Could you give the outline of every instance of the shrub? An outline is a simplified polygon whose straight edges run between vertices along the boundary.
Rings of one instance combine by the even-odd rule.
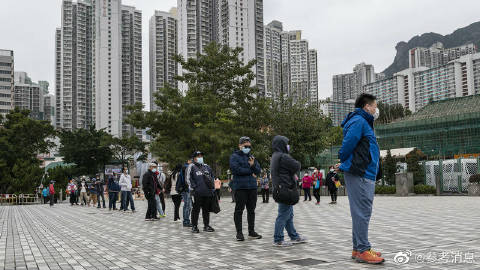
[[[382,186],[379,185],[375,186],[375,194],[395,194],[396,192],[396,187],[394,186]]]
[[[472,183],[480,183],[480,174],[474,174],[476,175],[471,175],[469,179],[469,182]]]
[[[414,193],[419,194],[435,194],[436,192],[436,188],[432,186],[420,184],[414,186]]]

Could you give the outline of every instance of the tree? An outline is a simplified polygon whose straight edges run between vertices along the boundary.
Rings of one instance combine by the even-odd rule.
[[[43,184],[44,186],[48,185],[50,181],[55,181],[56,191],[58,191],[61,189],[66,190],[67,186],[69,180],[76,176],[81,175],[82,173],[78,171],[78,169],[73,166],[57,166],[57,167],[49,169],[45,178],[44,179]]]
[[[313,106],[307,106],[304,101],[294,103],[289,99],[275,105],[272,111],[273,115],[272,128],[273,134],[283,135],[289,138],[292,149],[292,156],[301,162],[304,168],[317,165],[315,159],[325,148],[341,141],[341,134],[338,128],[332,128],[331,120],[323,115],[318,109]]]
[[[414,176],[414,183],[415,185],[423,183],[425,175],[423,166],[419,164],[420,161],[425,159],[426,155],[422,153],[419,149],[416,148],[406,155],[407,170],[408,172],[412,172]]]
[[[59,134],[61,145],[59,149],[60,154],[64,157],[64,162],[69,163],[75,163],[78,169],[78,174],[87,174],[91,175],[95,174],[106,164],[110,162],[113,154],[110,145],[112,137],[102,129],[103,130],[96,130],[93,126],[88,129],[79,129],[72,131],[63,130]]]
[[[386,124],[409,115],[411,115],[411,111],[399,104],[395,104],[391,105],[385,103],[379,102],[378,101],[377,107],[379,108],[380,112],[379,118],[375,121],[377,122],[375,123]]]
[[[134,135],[130,136],[125,136],[121,138],[113,138],[111,142],[111,146],[113,157],[116,160],[121,162],[123,167],[130,162],[134,160],[134,154],[141,153],[137,160],[145,161],[146,157],[146,151],[147,153],[146,147],[147,143],[144,142]]]
[[[387,155],[385,158],[385,162],[383,163],[384,173],[384,178],[388,185],[395,185],[395,174],[397,170],[396,167],[396,160],[392,157],[391,152],[390,150],[387,151]]]
[[[144,112],[141,103],[131,107],[131,112],[126,122],[138,128],[150,128],[149,133],[154,139],[150,149],[154,155],[171,164],[183,163],[194,150],[204,151],[206,162],[211,165],[216,175],[220,175],[222,169],[228,168],[229,156],[238,144],[238,138],[247,135],[253,139],[255,156],[264,164],[268,159],[268,155],[265,151],[264,143],[268,130],[269,103],[260,94],[258,88],[251,86],[255,76],[251,69],[255,63],[254,59],[245,65],[240,59],[241,48],[231,48],[212,43],[204,49],[205,54],[200,54],[195,58],[185,60],[179,56],[175,58],[186,72],[183,76],[175,77],[178,81],[187,84],[189,89],[184,96],[180,90],[167,85],[157,91],[154,95],[158,111]]]
[[[34,191],[36,187],[40,185],[41,179],[43,175],[43,171],[40,167],[40,161],[36,155],[48,152],[49,148],[53,147],[52,141],[55,131],[48,121],[41,121],[32,119],[28,117],[30,113],[28,110],[21,110],[16,108],[4,117],[1,118],[0,137],[0,193],[30,193]]]

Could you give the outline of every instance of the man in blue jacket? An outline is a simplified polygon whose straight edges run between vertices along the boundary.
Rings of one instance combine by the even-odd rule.
[[[372,250],[368,238],[368,231],[369,223],[372,212],[372,208],[375,189],[375,184],[379,170],[379,148],[374,131],[373,122],[378,118],[379,114],[375,96],[368,94],[362,94],[356,99],[355,106],[355,111],[348,114],[342,124],[343,130],[343,139],[342,146],[339,152],[339,156],[341,163],[336,165],[336,169],[344,172],[345,183],[348,195],[352,220],[352,237],[353,245],[352,258],[359,262],[377,264],[385,262],[380,253]]]
[[[256,176],[259,176],[261,172],[261,168],[259,163],[251,153],[252,145],[249,137],[241,137],[239,141],[239,149],[232,154],[230,158],[230,167],[233,177],[231,187],[234,192],[236,206],[235,207],[234,218],[237,234],[237,241],[244,241],[244,236],[242,232],[242,217],[245,206],[247,209],[247,215],[249,238],[254,239],[260,239],[263,237],[255,232],[254,226],[255,224],[255,211],[257,199],[257,183]]]

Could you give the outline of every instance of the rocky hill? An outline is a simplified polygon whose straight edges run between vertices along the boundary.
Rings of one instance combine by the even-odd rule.
[[[428,47],[437,42],[442,42],[445,48],[450,48],[460,46],[469,43],[475,43],[480,49],[480,22],[476,22],[466,27],[458,29],[452,33],[444,36],[436,33],[426,33],[412,38],[407,42],[402,41],[397,44],[396,49],[397,52],[393,63],[382,72],[388,77],[392,76],[395,73],[404,69],[408,68],[408,51],[413,48],[418,47]]]

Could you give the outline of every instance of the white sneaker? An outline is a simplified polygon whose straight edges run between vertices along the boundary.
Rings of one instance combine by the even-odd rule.
[[[281,241],[279,242],[275,242],[274,241],[273,246],[278,247],[291,247],[293,244],[291,242],[287,241]]]
[[[307,239],[305,237],[299,236],[297,239],[293,240],[291,240],[292,244],[298,244],[307,243]]]

